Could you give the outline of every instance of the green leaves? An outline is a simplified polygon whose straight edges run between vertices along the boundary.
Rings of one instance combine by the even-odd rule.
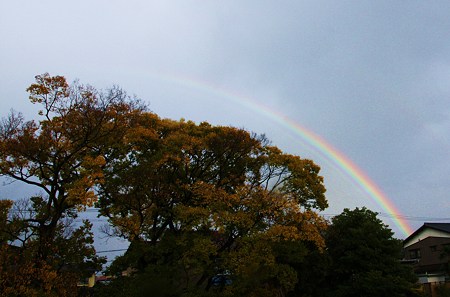
[[[410,267],[402,265],[399,261],[402,247],[401,242],[392,237],[393,232],[377,218],[377,213],[364,208],[353,210],[345,209],[343,213],[333,218],[332,225],[328,228],[326,239],[327,249],[332,260],[330,279],[331,289],[330,295],[337,296],[379,296],[406,296],[414,286],[415,278]]]

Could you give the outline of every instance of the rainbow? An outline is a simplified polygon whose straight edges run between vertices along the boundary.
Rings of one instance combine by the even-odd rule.
[[[405,237],[413,233],[413,229],[404,218],[394,204],[368,176],[353,162],[341,152],[335,148],[323,138],[302,126],[285,115],[260,103],[253,99],[209,82],[191,78],[171,75],[164,75],[158,74],[156,78],[175,84],[209,93],[216,96],[230,100],[255,111],[270,119],[298,135],[303,140],[310,145],[329,161],[337,166],[343,172],[373,200],[380,206],[383,211],[392,215],[394,223]]]

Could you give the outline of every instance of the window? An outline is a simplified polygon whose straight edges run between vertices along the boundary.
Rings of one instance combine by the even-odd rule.
[[[419,259],[421,256],[420,249],[414,249],[409,251],[410,255],[410,259]]]
[[[435,245],[431,246],[430,245],[430,249],[432,252],[436,252],[437,250],[437,246]]]

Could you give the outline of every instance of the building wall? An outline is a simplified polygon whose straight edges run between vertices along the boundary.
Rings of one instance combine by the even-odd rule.
[[[447,263],[448,265],[450,259],[444,251],[446,250],[450,250],[450,237],[428,237],[426,238],[406,247],[404,251],[405,253],[404,258],[407,260],[416,261],[413,266],[416,273],[420,274],[425,273],[434,273],[445,272],[448,267]]]
[[[428,283],[441,283],[445,282],[445,275],[422,275],[418,277],[421,284]]]

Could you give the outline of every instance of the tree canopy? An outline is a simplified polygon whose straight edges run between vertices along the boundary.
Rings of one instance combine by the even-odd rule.
[[[413,287],[417,280],[410,267],[400,263],[402,248],[402,241],[393,238],[393,232],[378,218],[376,213],[366,208],[357,208],[353,210],[346,209],[339,215],[333,218],[332,223],[326,232],[326,242],[327,250],[331,259],[331,268],[328,279],[329,286],[331,290],[330,296],[414,296]]]
[[[114,229],[114,233],[130,240],[131,246],[120,270],[130,266],[140,270],[158,269],[162,265],[176,269],[178,273],[170,272],[179,284],[170,287],[193,292],[213,290],[218,276],[227,274],[234,285],[225,288],[229,291],[241,286],[239,292],[256,290],[249,280],[255,277],[255,282],[266,285],[266,292],[292,289],[297,279],[295,271],[276,262],[273,244],[280,241],[307,241],[322,249],[325,244],[321,233],[327,224],[315,211],[327,208],[322,177],[318,175],[319,167],[309,160],[283,153],[278,148],[271,146],[265,137],[252,134],[244,130],[231,127],[219,127],[208,124],[160,119],[152,113],[143,114],[138,133],[129,137],[124,145],[130,149],[112,151],[104,170],[104,180],[99,186],[99,205],[102,214],[108,217]]]

